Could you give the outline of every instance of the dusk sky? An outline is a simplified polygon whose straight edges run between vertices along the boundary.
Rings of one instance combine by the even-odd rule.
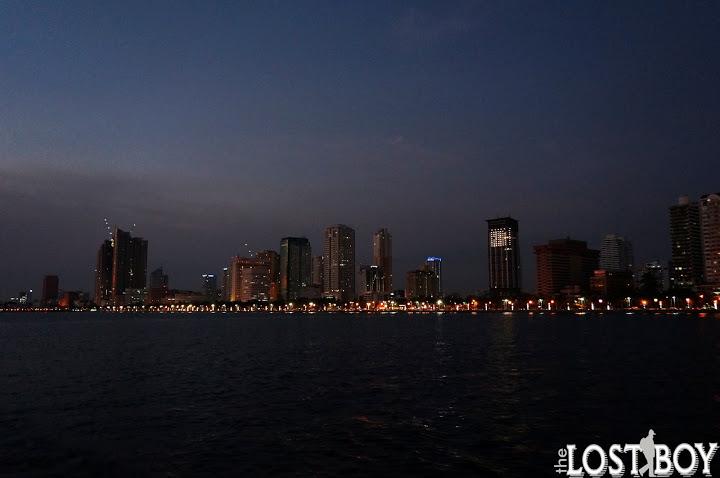
[[[341,222],[356,228],[358,265],[370,261],[372,231],[385,226],[393,233],[396,287],[404,286],[404,274],[431,255],[444,257],[445,291],[467,293],[487,288],[486,218],[509,214],[519,220],[524,287],[535,290],[535,261],[531,245],[566,236],[585,240],[597,248],[604,233],[616,232],[633,240],[637,261],[669,258],[667,208],[682,194],[693,196],[720,191],[720,4],[716,2],[333,2],[48,2],[2,1],[0,13],[0,298],[40,286],[43,274],[60,274],[60,288],[91,290],[96,251],[106,235],[103,218],[121,227],[136,223],[135,232],[149,241],[148,269],[164,265],[172,288],[200,289],[200,274],[219,271],[235,253],[278,247],[282,236],[308,236],[315,255],[322,252],[321,233],[324,226]]]

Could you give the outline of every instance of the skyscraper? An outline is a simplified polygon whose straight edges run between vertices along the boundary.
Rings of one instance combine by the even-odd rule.
[[[720,285],[720,193],[701,195],[700,204],[700,213],[701,231],[704,265],[704,277],[705,283],[714,286]]]
[[[149,304],[156,305],[160,304],[168,295],[169,283],[169,279],[167,274],[165,274],[162,267],[161,267],[151,272],[149,278],[149,283],[148,300]]]
[[[307,238],[301,237],[286,237],[281,240],[280,251],[280,296],[285,301],[294,300],[307,295],[307,289],[311,284],[311,263],[312,253],[310,243]]]
[[[358,295],[361,299],[369,301],[375,301],[383,298],[383,293],[382,291],[384,286],[383,281],[382,268],[375,265],[366,265],[361,267],[358,276],[358,284],[359,288]]]
[[[220,297],[222,301],[229,301],[231,280],[230,277],[230,268],[225,267],[222,269],[221,286],[221,290]]]
[[[217,284],[217,279],[215,274],[202,274],[202,289],[205,300],[212,302],[217,300],[218,293]]]
[[[426,266],[423,268],[407,272],[406,277],[405,298],[416,300],[418,299],[433,300],[441,297],[437,290],[438,285],[437,274]]]
[[[426,260],[425,269],[429,271],[433,274],[433,280],[435,281],[435,285],[431,289],[439,299],[443,297],[442,269],[442,258],[433,256],[429,256]]]
[[[266,250],[258,253],[256,257],[261,260],[267,263],[269,267],[269,300],[274,301],[278,300],[280,297],[280,255],[274,250]]]
[[[55,305],[58,299],[59,279],[57,275],[46,275],[43,280],[41,303],[41,305]]]
[[[313,256],[312,262],[312,266],[311,283],[313,287],[318,288],[322,291],[323,283],[323,258],[322,254],[317,256]]]
[[[492,295],[499,297],[510,297],[517,296],[520,292],[521,287],[520,278],[520,263],[518,240],[518,221],[510,217],[502,217],[487,220],[488,226],[488,256],[489,278],[489,290]]]
[[[114,305],[124,305],[126,291],[131,290],[133,297],[145,290],[147,277],[147,261],[148,241],[138,237],[134,237],[129,233],[116,227],[113,234],[112,287],[112,300]]]
[[[600,269],[614,272],[632,270],[634,261],[632,243],[625,238],[616,234],[607,234],[603,239],[601,246],[599,263]]]
[[[105,240],[101,245],[97,254],[95,289],[95,304],[102,306],[110,305],[112,301],[112,282],[113,260],[113,248],[111,240]]]
[[[382,295],[387,295],[393,292],[392,246],[392,236],[387,229],[383,228],[374,233],[373,238],[373,261],[372,265],[379,267],[381,271],[375,271],[380,273],[382,279],[378,293]]]
[[[547,245],[539,245],[534,247],[537,263],[537,284],[538,294],[542,297],[551,297],[555,295],[565,294],[569,295],[587,293],[590,288],[590,280],[598,266],[599,250],[588,249],[586,241],[567,239],[550,240]]]
[[[670,266],[670,289],[685,289],[692,288],[703,283],[703,264],[701,231],[699,207],[696,202],[691,202],[687,196],[679,198],[678,204],[670,207],[670,233],[672,248]]]
[[[355,294],[355,230],[345,225],[340,224],[325,228],[324,234],[324,255],[323,259],[324,269],[324,279],[323,295],[341,302],[353,301]]]

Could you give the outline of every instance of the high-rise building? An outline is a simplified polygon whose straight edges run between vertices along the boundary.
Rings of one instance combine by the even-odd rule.
[[[670,233],[672,248],[670,266],[670,289],[687,289],[692,288],[703,283],[703,264],[701,231],[699,207],[697,202],[691,202],[686,195],[679,199],[678,204],[670,207]]]
[[[538,294],[542,297],[549,297],[557,295],[565,295],[580,294],[589,292],[590,280],[598,266],[599,250],[588,249],[586,241],[567,239],[550,240],[547,245],[539,245],[534,247],[537,263],[537,284]]]
[[[266,250],[259,252],[256,256],[257,258],[267,263],[269,267],[269,278],[270,282],[269,293],[269,301],[277,301],[280,297],[280,255],[274,250]]]
[[[324,230],[323,277],[324,284],[323,295],[341,302],[353,301],[355,294],[355,230],[345,225],[340,224],[328,227]]]
[[[652,285],[653,292],[659,293],[668,289],[669,285],[668,270],[667,265],[655,260],[646,263],[636,269],[635,276],[635,286],[641,293],[647,289]],[[649,281],[653,284],[648,284]]]
[[[152,271],[149,276],[149,280],[148,303],[152,305],[157,305],[163,302],[164,299],[168,296],[169,288],[169,279],[167,274],[165,274],[162,267],[161,267]]]
[[[382,274],[382,279],[380,285],[380,290],[377,292],[382,295],[389,295],[393,290],[392,248],[392,236],[387,229],[383,228],[374,233],[373,238],[373,265],[379,267]]]
[[[433,297],[443,298],[442,268],[442,258],[434,256],[429,256],[426,260],[425,266],[425,270],[430,271],[433,275],[435,283],[431,290],[434,291]]]
[[[313,256],[312,261],[312,266],[311,283],[313,287],[318,288],[322,291],[323,283],[323,258],[322,254],[317,256]]]
[[[286,237],[281,240],[280,251],[280,296],[284,301],[295,300],[301,297],[307,297],[307,290],[311,284],[311,263],[312,253],[310,243],[307,238],[301,237]]]
[[[623,271],[632,270],[634,261],[632,243],[625,238],[616,234],[607,234],[603,239],[601,246],[599,263],[600,269],[608,271]]]
[[[488,255],[489,277],[489,288],[490,294],[499,297],[513,297],[518,295],[521,289],[520,274],[520,261],[518,240],[518,221],[510,217],[501,217],[487,220],[488,226]]]
[[[360,268],[358,276],[358,284],[359,286],[358,295],[362,300],[371,301],[381,300],[383,297],[383,288],[384,288],[382,268],[375,265],[365,265]]]
[[[146,286],[147,274],[147,261],[148,241],[138,237],[133,237],[130,233],[115,227],[113,235],[112,287],[112,300],[114,305],[122,305],[126,303],[126,292],[130,291],[133,297],[140,295]]]
[[[701,232],[704,266],[704,283],[714,286],[720,285],[720,193],[701,195],[699,208],[700,212]]]
[[[113,254],[113,246],[111,240],[105,240],[101,245],[97,254],[97,260],[95,272],[96,276],[95,285],[95,303],[101,306],[112,305],[112,288]]]
[[[230,291],[229,300],[233,302],[265,301],[269,300],[270,278],[270,266],[266,261],[256,258],[238,257],[231,258],[230,275]]]
[[[427,267],[407,272],[406,277],[405,298],[412,300],[434,300],[441,297],[437,289],[438,285],[437,277],[436,273]]]
[[[230,286],[231,282],[230,275],[230,268],[224,267],[222,270],[222,276],[221,289],[220,296],[222,301],[229,301],[230,293]]]
[[[204,300],[214,302],[218,298],[217,277],[213,274],[202,274],[202,288]]]
[[[50,306],[56,304],[58,299],[59,285],[59,279],[57,275],[46,275],[43,280],[42,290],[41,305]]]

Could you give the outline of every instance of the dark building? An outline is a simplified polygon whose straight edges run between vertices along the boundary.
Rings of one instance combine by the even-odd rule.
[[[153,305],[157,305],[163,302],[168,295],[169,289],[169,279],[167,274],[165,274],[162,267],[150,272],[149,281],[149,285],[148,302]]]
[[[260,260],[268,264],[269,270],[269,301],[275,301],[280,298],[280,256],[275,250],[266,250],[258,253],[256,257]]]
[[[313,287],[318,288],[322,291],[323,283],[323,255],[313,256],[312,263],[311,283]]]
[[[434,256],[427,257],[424,269],[425,270],[430,272],[435,283],[431,288],[433,292],[433,297],[442,298],[443,296],[442,269],[442,258]]]
[[[411,300],[416,300],[420,299],[427,300],[433,300],[440,297],[437,287],[438,283],[436,273],[427,267],[407,272],[406,279],[405,298]]]
[[[311,267],[312,253],[310,243],[308,239],[303,237],[286,237],[281,240],[280,253],[280,296],[284,301],[295,300],[301,297],[305,297],[311,284]]]
[[[622,299],[632,293],[634,289],[634,281],[632,272],[629,270],[608,270],[600,269],[594,271],[593,276],[590,280],[591,291],[594,296],[610,300]]]
[[[41,305],[47,306],[51,306],[56,304],[58,300],[59,284],[59,279],[57,275],[46,275],[43,280],[42,290]]]
[[[383,280],[384,278],[382,268],[375,265],[361,266],[358,278],[358,282],[360,289],[358,292],[358,296],[363,300],[368,301],[377,301],[382,299],[384,295],[384,284]]]
[[[393,290],[392,248],[392,236],[387,229],[383,228],[374,233],[373,238],[373,265],[379,267],[382,273],[382,279],[380,285],[380,290],[376,292],[382,295],[389,295]]]
[[[699,207],[704,266],[704,283],[717,288],[720,284],[720,193],[701,195]]]
[[[141,295],[146,287],[147,273],[147,263],[148,241],[141,238],[133,236],[129,233],[116,227],[113,236],[112,288],[112,300],[114,305],[122,305],[126,303],[126,295],[130,298],[127,302],[136,302],[136,298]]]
[[[590,280],[598,266],[599,250],[588,249],[586,241],[567,239],[550,240],[547,245],[539,245],[534,247],[537,263],[537,284],[538,294],[542,297],[550,297],[558,295],[566,295],[589,293]]]
[[[105,240],[101,245],[97,254],[97,258],[95,288],[95,304],[102,306],[111,305],[112,301],[112,282],[113,260],[113,248],[111,240]]]
[[[488,220],[488,256],[489,278],[489,291],[492,296],[499,297],[514,297],[519,295],[521,287],[520,274],[520,261],[518,239],[518,221],[510,217],[503,217]]]
[[[215,274],[202,274],[202,289],[205,301],[213,302],[217,300],[218,296],[217,278]]]
[[[356,273],[355,268],[355,230],[345,225],[340,224],[328,227],[324,230],[323,273],[323,296],[342,302],[352,301],[356,295],[355,284]]]
[[[687,196],[679,198],[678,204],[669,207],[670,221],[670,235],[672,248],[670,266],[670,289],[688,289],[693,288],[703,283],[703,262],[701,231],[699,207],[697,202],[691,202]]]

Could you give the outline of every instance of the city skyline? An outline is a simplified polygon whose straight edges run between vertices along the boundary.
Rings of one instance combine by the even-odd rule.
[[[714,47],[720,41],[719,6],[583,4],[541,6],[455,2],[320,4],[311,13],[300,5],[211,5],[129,3],[102,8],[90,2],[27,8],[19,1],[0,4],[0,49],[3,58],[0,187],[2,210],[0,297],[14,296],[20,288],[40,290],[43,276],[53,273],[68,288],[93,291],[95,258],[88,255],[104,238],[103,217],[119,225],[137,224],[138,233],[152,242],[148,270],[163,266],[180,289],[197,289],[199,273],[216,272],[247,242],[256,250],[277,249],[278,237],[307,237],[317,252],[322,245],[322,227],[344,221],[357,231],[357,264],[372,264],[367,241],[380,226],[393,231],[394,288],[402,288],[406,272],[416,267],[418,259],[433,253],[445,259],[445,290],[468,294],[488,284],[487,250],[475,246],[485,235],[485,218],[512,216],[522,222],[522,288],[535,289],[535,262],[530,246],[558,237],[578,237],[598,249],[603,235],[613,232],[632,239],[637,263],[670,259],[665,209],[682,193],[695,198],[718,191],[720,96],[716,87],[720,71]]]

